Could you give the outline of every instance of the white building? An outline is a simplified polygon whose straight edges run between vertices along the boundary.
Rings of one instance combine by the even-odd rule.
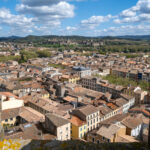
[[[100,114],[99,109],[91,105],[86,105],[88,106],[85,106],[81,108],[73,110],[73,114],[78,117],[82,120],[87,122],[87,131],[90,131],[98,127],[98,125],[100,121]]]
[[[7,92],[0,92],[0,101],[2,106],[2,110],[10,109],[17,108],[24,106],[24,101],[19,99],[18,97],[11,93]]]
[[[126,112],[131,108],[131,107],[135,105],[135,97],[132,97],[127,95],[121,94],[121,97],[125,99],[127,102],[124,106],[123,108],[125,113]]]
[[[71,129],[71,125],[69,121],[57,115],[51,113],[47,113],[49,114],[46,114],[45,119],[45,123],[43,125],[47,131],[48,131],[53,134],[57,137],[57,140],[64,141],[69,140],[71,139],[71,135],[70,133]]]
[[[90,68],[80,67],[76,66],[78,67],[73,67],[73,73],[79,74],[77,75],[80,77],[91,76],[92,72]]]
[[[129,116],[125,119],[122,121],[122,123],[125,127],[126,125],[126,134],[131,136],[136,137],[140,136],[140,135],[142,128],[143,123],[142,122],[142,118],[138,115],[132,115],[134,116]]]

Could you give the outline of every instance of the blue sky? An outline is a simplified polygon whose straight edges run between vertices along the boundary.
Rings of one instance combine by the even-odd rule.
[[[19,36],[34,35],[73,35],[96,36],[104,36],[111,35],[109,36],[124,35],[143,35],[150,34],[150,0],[0,0],[0,36],[8,36],[15,35]]]

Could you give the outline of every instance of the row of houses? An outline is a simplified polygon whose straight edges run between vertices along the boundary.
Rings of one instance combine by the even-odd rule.
[[[120,69],[116,68],[112,68],[111,73],[111,74],[116,76],[117,77],[128,78],[132,80],[139,81],[143,81],[150,82],[150,72],[146,70],[145,71],[137,69],[131,69],[133,70],[129,69],[124,68],[126,69],[121,68],[123,69],[118,68]]]

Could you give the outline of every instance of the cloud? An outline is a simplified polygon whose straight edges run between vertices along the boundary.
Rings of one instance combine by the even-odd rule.
[[[67,26],[66,29],[68,31],[72,31],[70,32],[77,30],[77,27],[75,27]]]
[[[75,1],[79,2],[84,1],[86,0],[21,0],[24,5],[27,5],[32,7],[37,6],[44,6],[48,5],[57,4],[57,3],[67,1],[65,2]]]
[[[21,29],[21,33],[26,33],[28,34],[34,26],[33,21],[32,23],[33,18],[27,18],[26,16],[22,15],[17,15],[11,14],[11,13],[8,9],[4,8],[1,8],[0,11],[0,24],[8,27],[11,28],[12,31],[17,31],[18,29],[19,33]]]
[[[61,0],[22,0],[22,4],[33,7],[38,6],[50,5],[59,3]]]
[[[22,4],[18,4],[16,7],[16,9],[19,13],[32,15],[34,18],[34,22],[43,24],[51,26],[58,26],[60,25],[62,20],[66,18],[70,18],[74,17],[74,6],[64,1],[58,0],[36,0],[22,0]]]
[[[148,25],[142,26],[144,25],[121,25],[123,26],[116,27],[112,27],[105,29],[101,30],[97,30],[93,31],[97,34],[95,35],[107,35],[105,36],[110,35],[108,36],[112,35],[110,36],[123,35],[145,35],[150,34],[150,26]]]
[[[121,11],[123,12],[119,15],[124,18],[128,17],[132,17],[136,16],[136,12],[133,11],[129,9],[127,10]]]
[[[74,17],[74,9],[75,9],[74,5],[70,4],[69,2],[70,0],[22,0],[16,5],[16,9],[17,13],[16,14],[12,14],[9,9],[3,8],[0,9],[0,25],[5,26],[5,30],[7,27],[7,34],[22,35],[35,34],[33,33],[44,34],[49,34],[53,33],[51,31],[55,29],[56,30],[60,28],[61,24],[62,21],[67,18],[71,18]]]
[[[74,9],[75,9],[74,5],[73,5],[68,2],[73,1],[79,1],[77,0],[21,0],[19,1],[21,2],[16,5],[16,9],[17,13],[16,14],[12,14],[9,9],[3,8],[0,9],[0,25],[5,26],[5,30],[7,27],[7,34],[24,35],[33,34],[38,33],[39,35],[48,34],[52,34],[52,31],[57,32],[56,30],[60,31],[59,30],[61,26],[61,22],[65,19],[74,17]],[[65,28],[70,32],[76,29],[69,27]]]
[[[101,23],[109,21],[110,18],[111,20],[112,16],[110,15],[106,15],[108,16],[92,16],[86,20],[82,20],[80,24],[82,28],[83,27],[84,28],[88,28],[93,29],[101,24]]]
[[[7,30],[9,35],[21,35],[36,34],[40,35],[57,34],[69,35],[73,34],[84,35],[109,35],[142,34],[150,34],[150,26],[146,25],[150,22],[150,0],[138,0],[135,6],[129,8],[121,12],[116,16],[109,15],[105,16],[99,15],[90,17],[86,19],[82,20],[75,25],[69,26],[68,24],[65,28],[61,27],[62,21],[68,18],[73,18],[75,15],[75,3],[71,3],[74,1],[78,2],[83,1],[90,1],[88,0],[19,0],[16,6],[16,11],[14,15],[9,9],[4,8],[0,8],[0,24],[1,36]],[[102,28],[101,24],[106,22],[111,24],[112,27],[103,29]],[[113,25],[111,21],[121,25]]]
[[[114,20],[115,23],[128,23],[143,22],[149,22],[150,20],[150,0],[138,0],[137,4],[134,6],[121,12],[117,19]]]

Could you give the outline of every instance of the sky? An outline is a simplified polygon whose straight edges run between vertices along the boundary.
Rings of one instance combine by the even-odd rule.
[[[146,35],[150,34],[150,0],[0,0],[0,37],[15,36],[40,35],[71,35],[94,36],[107,36],[130,35]]]

